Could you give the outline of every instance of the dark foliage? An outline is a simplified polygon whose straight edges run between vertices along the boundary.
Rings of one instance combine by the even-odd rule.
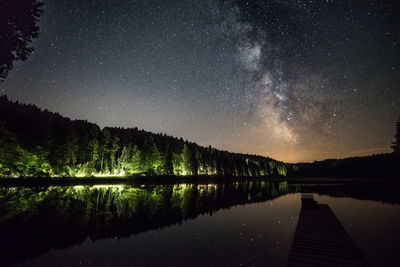
[[[393,154],[381,154],[377,155],[373,155],[364,157],[356,157],[341,159],[330,159],[322,161],[316,161],[312,163],[300,163],[296,164],[297,168],[296,176],[303,177],[357,177],[366,178],[370,177],[377,178],[397,178],[399,174],[400,159]]]
[[[396,123],[395,137],[395,141],[393,142],[391,147],[396,155],[400,156],[400,117],[399,117]]]
[[[30,47],[29,44],[33,38],[37,37],[39,33],[39,28],[38,24],[39,18],[42,13],[42,9],[43,3],[37,0],[1,0],[0,3],[0,82],[4,79],[13,66],[13,62],[16,60],[26,60],[29,55],[33,52],[33,47]]]

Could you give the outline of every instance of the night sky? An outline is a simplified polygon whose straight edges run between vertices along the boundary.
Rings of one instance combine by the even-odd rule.
[[[177,0],[117,1],[95,0],[47,0],[40,23],[41,35],[32,43],[36,50],[26,62],[18,62],[0,87],[1,93],[7,94],[11,99],[34,104],[74,119],[85,119],[103,126],[137,127],[148,131],[164,133],[228,151],[263,155],[288,162],[309,161],[390,152],[390,144],[394,139],[395,122],[400,114],[400,11],[398,0],[354,1],[319,0],[307,1],[231,1],[203,0],[199,1]]]

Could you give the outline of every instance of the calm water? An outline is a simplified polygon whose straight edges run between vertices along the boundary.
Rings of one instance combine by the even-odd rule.
[[[301,192],[312,192],[318,203],[328,203],[370,265],[387,265],[398,266],[400,262],[400,197],[397,193],[398,185],[380,183],[358,184],[327,184],[323,185],[295,184],[284,182],[245,181],[219,184],[129,185],[68,186],[58,186],[39,188],[0,188],[0,235],[2,239],[0,246],[0,265],[55,266],[87,265],[176,266],[285,266],[291,248],[301,206]]]

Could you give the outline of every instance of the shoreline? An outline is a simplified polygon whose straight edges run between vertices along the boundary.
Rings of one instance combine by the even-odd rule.
[[[37,177],[22,177],[18,178],[0,177],[0,186],[6,187],[15,186],[47,186],[58,185],[62,186],[75,185],[117,184],[135,185],[146,184],[165,184],[188,183],[198,184],[211,183],[224,183],[229,182],[252,181],[281,182],[285,181],[291,184],[308,185],[310,186],[314,184],[322,185],[336,183],[370,183],[379,182],[400,183],[400,180],[392,177],[390,178],[370,178],[348,177],[264,177],[234,177],[212,176],[140,176],[122,177],[116,176],[114,177]]]

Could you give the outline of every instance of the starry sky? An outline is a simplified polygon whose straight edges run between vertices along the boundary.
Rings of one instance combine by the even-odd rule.
[[[26,62],[17,62],[7,78],[0,86],[1,93],[21,102],[34,104],[74,119],[84,119],[105,126],[135,127],[158,133],[164,133],[228,151],[263,155],[288,162],[310,161],[390,152],[390,144],[393,140],[395,122],[400,114],[400,5],[397,0],[346,0],[312,0],[308,1],[272,0],[237,1],[233,0],[130,0],[86,0],[46,0],[40,23],[41,35],[32,43],[36,50]]]

